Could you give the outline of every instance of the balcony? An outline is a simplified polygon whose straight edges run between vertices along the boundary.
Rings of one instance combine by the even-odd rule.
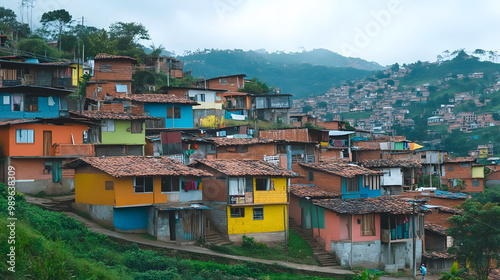
[[[92,144],[56,144],[58,143],[54,144],[54,152],[55,156],[94,156],[95,154],[94,145]]]

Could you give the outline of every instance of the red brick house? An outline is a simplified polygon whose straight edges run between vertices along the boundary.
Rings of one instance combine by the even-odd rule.
[[[223,76],[211,78],[206,80],[206,87],[209,89],[223,89],[227,90],[231,92],[238,92],[238,90],[243,88],[244,86],[246,74],[237,74],[235,75]]]
[[[132,83],[133,65],[137,64],[137,60],[134,58],[126,56],[119,56],[100,53],[94,57],[94,71],[93,76],[87,83],[86,94],[87,98],[96,101],[110,101],[116,97],[127,97],[131,95],[132,91]]]
[[[463,192],[484,192],[484,167],[476,164],[476,157],[457,157],[455,158],[449,158],[444,162],[441,179],[443,184],[448,186],[448,189],[452,191]]]

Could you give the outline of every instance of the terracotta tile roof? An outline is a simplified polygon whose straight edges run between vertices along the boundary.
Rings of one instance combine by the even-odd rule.
[[[367,198],[345,199],[327,199],[315,200],[314,204],[337,213],[346,214],[358,214],[379,213],[402,214],[409,214],[413,213],[413,207],[411,202],[389,196],[379,196],[381,197]],[[425,211],[422,207],[418,206],[415,209],[416,212],[423,212]]]
[[[476,160],[476,158],[474,157],[456,157],[452,158],[447,158],[445,162],[449,163],[453,163],[470,162],[475,162]]]
[[[15,124],[26,123],[36,122],[39,120],[33,119],[11,119],[13,120],[8,120],[2,121],[0,122],[0,126]]]
[[[212,142],[218,146],[225,146],[246,145],[265,144],[270,143],[277,143],[278,141],[273,139],[263,138],[234,138],[218,137],[214,137],[212,138],[204,138],[203,140]]]
[[[181,104],[185,104],[200,105],[196,101],[184,98],[181,98],[176,96],[172,94],[134,94],[129,97],[125,99],[127,99],[143,103],[166,103]]]
[[[416,160],[410,159],[380,159],[376,160],[370,159],[371,160],[366,160],[360,163],[360,165],[367,168],[386,167],[404,167],[413,168],[420,167],[422,166],[421,162]]]
[[[465,212],[461,209],[451,207],[447,207],[443,206],[439,208],[438,207],[438,212],[442,212],[454,214],[462,214]]]
[[[447,235],[446,232],[446,228],[440,225],[428,223],[425,223],[424,228],[425,226],[425,229],[439,234],[442,235]]]
[[[341,194],[334,192],[326,190],[324,190],[320,187],[314,185],[296,184],[291,184],[290,187],[290,192],[294,195],[298,197],[305,198],[305,197],[316,198],[340,198]]]
[[[78,117],[84,117],[88,119],[100,120],[103,119],[126,120],[136,120],[157,119],[154,117],[147,116],[141,115],[137,115],[126,113],[119,113],[103,111],[82,111],[81,113],[76,111],[72,111],[71,114]]]
[[[383,175],[383,172],[371,170],[354,164],[338,161],[333,162],[315,163],[299,163],[299,165],[310,168],[340,176],[350,178],[352,178],[357,175]]]
[[[171,176],[193,176],[197,177],[212,176],[211,173],[184,165],[176,160],[164,156],[156,157],[132,156],[112,156],[110,157],[86,157],[80,158],[68,163],[67,166],[74,168],[84,165],[89,165],[102,171],[114,177],[139,176],[158,176],[162,175]]]
[[[99,53],[95,55],[94,60],[115,59],[126,59],[131,60],[136,63],[137,63],[137,59],[127,56],[122,56],[112,55],[103,53]]]
[[[445,251],[433,251],[429,252],[425,252],[423,253],[423,257],[429,259],[454,259],[456,256],[453,254],[448,253]]]
[[[492,270],[488,276],[488,279],[491,280],[500,280],[500,269],[498,268],[494,269],[492,269]]]
[[[195,167],[206,166],[224,174],[228,176],[264,176],[287,177],[299,177],[295,173],[271,163],[263,161],[257,160],[247,160],[225,159],[200,159],[189,165]]]

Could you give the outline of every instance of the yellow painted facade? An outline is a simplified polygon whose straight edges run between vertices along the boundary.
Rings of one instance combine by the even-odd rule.
[[[90,204],[103,205],[114,205],[115,190],[105,190],[105,181],[113,181],[117,179],[105,173],[91,174],[80,174],[76,173],[75,176],[75,202],[78,203]]]
[[[481,167],[472,167],[472,178],[484,178],[484,167],[480,166]]]
[[[100,205],[112,205],[116,206],[139,205],[144,205],[158,203],[167,203],[167,194],[161,194],[161,177],[159,176],[154,177],[154,193],[135,193],[134,190],[133,177],[128,177],[116,178],[104,173],[90,174],[77,174],[75,176],[75,202],[80,203]],[[113,181],[113,190],[106,190],[105,185],[105,181]]]
[[[287,192],[286,188],[287,184],[287,178],[271,178],[271,190],[260,191],[256,191],[255,188],[256,182],[254,177],[253,182],[254,188],[254,192],[253,196],[254,200],[253,203],[287,203]],[[274,190],[272,189],[274,186]]]
[[[274,205],[250,206],[245,206],[244,217],[232,218],[230,214],[230,206],[227,207],[228,219],[228,234],[239,234],[254,233],[271,232],[284,231],[285,224],[284,221],[284,213],[283,209],[285,209],[285,214],[288,215],[288,206],[285,204],[272,204]],[[262,220],[253,220],[253,208],[258,208],[263,207],[264,215]]]

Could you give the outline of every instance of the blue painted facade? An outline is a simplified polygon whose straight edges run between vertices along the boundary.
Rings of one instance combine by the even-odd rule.
[[[347,189],[347,184],[345,176],[341,178],[341,198],[344,199],[361,198],[376,197],[381,196],[381,191],[380,189],[376,190],[370,190],[370,186],[363,186],[363,181],[362,176],[356,176],[355,179],[358,182],[359,186],[359,191],[353,192],[348,192]]]
[[[137,207],[115,208],[113,210],[113,222],[114,228],[122,230],[131,230],[146,229],[147,227],[148,215],[148,211],[149,205],[144,207]]]
[[[158,103],[144,103],[144,111],[149,112],[149,116],[163,118],[165,119],[165,128],[194,128],[193,107],[191,104],[180,104]],[[180,113],[181,117],[172,119],[173,118],[167,118],[167,108],[172,108],[170,107],[180,108]]]
[[[11,118],[22,119],[26,118],[30,119],[35,118],[56,118],[62,116],[67,116],[68,112],[67,110],[60,110],[60,97],[55,95],[50,97],[53,104],[49,105],[49,97],[45,96],[38,96],[38,107],[37,111],[33,112],[26,112],[24,107],[20,109],[23,111],[12,111],[12,100],[11,96],[14,94],[6,93],[0,93],[0,118]],[[23,95],[23,105],[26,99],[26,95],[17,93],[14,95]]]

